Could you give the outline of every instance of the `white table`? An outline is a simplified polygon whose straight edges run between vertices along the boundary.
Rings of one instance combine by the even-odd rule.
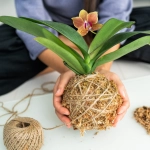
[[[144,105],[150,107],[150,76],[129,80],[124,81],[128,94],[130,98],[131,105],[126,115],[122,121],[118,124],[116,128],[111,128],[105,131],[101,131],[96,135],[93,134],[97,131],[87,131],[82,138],[78,130],[69,129],[64,126],[53,130],[48,131],[44,131],[44,144],[41,150],[146,150],[150,149],[150,135],[147,134],[145,129],[141,125],[137,123],[133,117],[133,113],[136,108]],[[41,123],[43,127],[53,127],[62,124],[59,120],[55,114],[52,102],[52,94],[46,94],[46,95],[34,97],[28,110],[24,114],[20,115],[24,117],[29,117],[33,118],[37,120]],[[0,127],[0,150],[7,150],[3,144],[3,127]],[[4,103],[9,109],[18,101],[13,101]],[[27,100],[20,104],[17,108],[17,110],[22,110],[27,103]],[[0,124],[5,122],[8,116],[0,119]],[[0,114],[3,114],[4,111],[0,108]]]

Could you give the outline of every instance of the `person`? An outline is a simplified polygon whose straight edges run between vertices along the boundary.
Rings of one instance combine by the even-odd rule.
[[[71,77],[76,76],[73,72],[64,66],[62,59],[53,52],[34,41],[33,36],[18,30],[16,31],[12,28],[6,25],[0,26],[0,32],[2,36],[0,36],[0,63],[0,69],[1,67],[0,74],[1,77],[0,82],[1,87],[0,92],[1,95],[6,93],[14,89],[27,80],[37,75],[45,73],[54,70],[59,71],[60,75],[54,87],[54,96],[53,100],[56,113],[60,120],[70,127],[70,121],[68,117],[69,111],[61,105],[62,95],[65,87],[69,81]],[[129,21],[129,16],[131,12],[132,8],[132,0],[100,0],[82,0],[84,1],[78,0],[58,0],[58,3],[54,0],[40,0],[36,1],[26,0],[15,0],[16,10],[19,17],[23,16],[26,17],[43,20],[50,20],[58,22],[62,22],[71,26],[73,25],[71,18],[77,16],[80,10],[84,8],[89,12],[94,10],[98,10],[99,20],[100,23],[104,23],[111,18],[115,18],[126,21]],[[129,107],[129,99],[127,93],[123,84],[119,78],[115,73],[110,72],[112,61],[106,64],[98,67],[95,70],[105,75],[109,80],[113,80],[117,83],[119,91],[123,99],[123,103],[117,112],[117,116],[114,122],[114,127],[123,118]],[[60,38],[64,43],[78,51],[78,49],[67,39],[63,36],[59,34],[53,29],[47,29]],[[121,44],[117,44],[107,52],[111,52],[119,48]],[[123,31],[120,32],[133,31],[134,28],[121,30]]]

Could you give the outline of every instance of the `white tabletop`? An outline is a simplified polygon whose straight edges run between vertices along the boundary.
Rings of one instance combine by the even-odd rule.
[[[44,144],[41,150],[136,150],[149,149],[150,141],[150,135],[148,135],[146,131],[141,125],[137,123],[133,117],[133,113],[137,107],[147,106],[150,107],[150,96],[149,92],[150,86],[150,76],[129,80],[124,81],[128,94],[130,98],[131,105],[126,115],[123,120],[119,122],[116,128],[111,128],[105,131],[101,131],[96,135],[94,135],[96,131],[87,131],[82,138],[78,130],[69,129],[64,126],[53,130],[48,131],[44,131]],[[37,120],[41,123],[43,127],[53,127],[62,124],[55,114],[52,102],[52,94],[48,94],[41,96],[37,96],[32,99],[31,104],[28,110],[24,114],[20,115],[24,117],[29,117],[33,118]],[[3,144],[3,127],[0,127],[0,150],[7,150]],[[11,101],[9,102],[5,102],[4,105],[10,109],[17,101]],[[17,108],[17,110],[21,110],[27,105],[27,100],[20,104]],[[4,118],[0,118],[0,124],[5,123],[8,117],[8,116]],[[4,113],[4,112],[0,107],[0,115]]]

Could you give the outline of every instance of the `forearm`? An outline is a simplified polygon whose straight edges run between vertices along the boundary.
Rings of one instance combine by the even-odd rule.
[[[68,70],[69,70],[64,64],[62,59],[56,54],[50,50],[48,49],[44,50],[38,57],[40,60],[41,61],[49,67],[59,72],[59,73],[63,73]]]
[[[42,51],[38,57],[41,61],[49,67],[59,72],[59,73],[63,73],[67,71],[68,70],[69,70],[64,64],[62,59],[56,54],[52,51],[48,49],[44,50],[43,53]],[[74,50],[75,48],[77,52],[78,51],[76,47],[73,43],[63,36],[61,35],[58,36],[60,40],[64,42],[65,44],[73,48]]]
[[[96,68],[96,71],[98,71],[102,69],[106,70],[110,70],[111,67],[113,62],[109,62],[107,63],[102,65]],[[114,51],[118,50],[120,46],[120,44],[118,44],[114,46],[113,47],[103,54],[104,55]]]

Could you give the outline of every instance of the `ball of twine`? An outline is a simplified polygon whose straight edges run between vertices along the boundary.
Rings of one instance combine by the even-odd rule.
[[[109,127],[113,125],[113,122],[116,117],[117,113],[117,109],[121,106],[122,102],[122,99],[118,92],[117,86],[116,85],[113,81],[109,81],[104,75],[96,73],[96,74],[89,75],[85,76],[80,76],[78,75],[71,79],[63,95],[62,105],[67,108],[69,109],[70,113],[69,117],[70,117],[72,125],[73,125],[74,129],[79,129],[81,134],[82,135],[83,135],[85,130],[90,130],[94,129],[99,130],[104,130]]]
[[[43,131],[42,127],[38,121],[34,119],[27,117],[20,117],[13,119],[4,126],[4,131],[3,136],[4,144],[8,150],[40,150],[43,144],[44,137],[43,136]]]

